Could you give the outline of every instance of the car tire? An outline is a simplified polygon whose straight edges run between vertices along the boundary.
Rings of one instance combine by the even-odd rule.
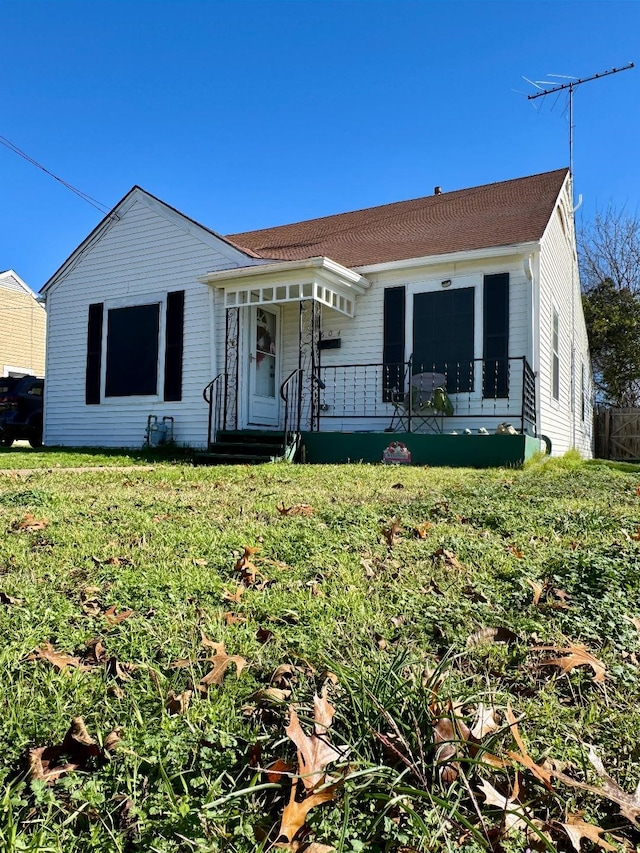
[[[33,448],[40,448],[42,445],[42,438],[40,437],[33,437],[28,439],[29,445]]]

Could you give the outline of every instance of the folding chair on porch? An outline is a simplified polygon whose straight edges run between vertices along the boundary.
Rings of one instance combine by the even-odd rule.
[[[441,433],[444,415],[449,416],[453,414],[453,406],[446,390],[446,375],[434,372],[426,372],[411,376],[409,392],[394,401],[394,414],[387,432],[416,432],[421,431],[437,433]]]

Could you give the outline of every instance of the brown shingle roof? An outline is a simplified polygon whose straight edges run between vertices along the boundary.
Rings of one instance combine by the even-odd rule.
[[[398,260],[513,244],[540,239],[549,220],[568,170],[561,169],[537,175],[329,216],[276,227],[230,235],[226,239],[264,258],[280,260],[298,260],[325,255],[349,268]]]

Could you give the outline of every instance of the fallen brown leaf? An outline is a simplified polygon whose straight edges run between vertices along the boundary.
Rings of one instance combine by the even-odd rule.
[[[326,690],[321,696],[314,696],[314,733],[309,736],[305,734],[301,727],[295,710],[291,705],[289,725],[284,729],[286,733],[296,746],[298,751],[298,772],[307,791],[312,790],[323,782],[327,765],[341,757],[342,752],[329,742],[327,738],[327,730],[331,724],[335,711],[326,698]]]
[[[78,769],[87,770],[90,759],[95,759],[101,762],[109,759],[108,753],[113,750],[120,738],[118,731],[114,730],[105,738],[104,746],[100,747],[97,743],[89,734],[81,717],[75,717],[61,744],[53,746],[31,748],[28,754],[28,778],[51,784],[66,773]],[[65,763],[59,763],[64,755],[69,760]]]
[[[226,671],[231,664],[235,664],[237,675],[241,675],[240,674],[247,664],[246,658],[236,655],[228,656],[223,643],[216,644],[208,641],[214,652],[214,654],[207,659],[214,664],[213,668],[200,680],[199,689],[202,692],[206,692],[207,688],[212,684],[221,685]]]
[[[580,845],[582,838],[586,838],[604,850],[615,851],[617,848],[609,843],[601,837],[605,830],[596,825],[585,822],[580,816],[568,813],[567,822],[561,824],[568,836],[573,846],[577,853],[581,853],[581,849]]]
[[[543,765],[536,764],[528,753],[518,729],[517,722],[510,705],[507,705],[506,716],[508,722],[515,741],[521,752],[511,751],[507,752],[508,757],[524,766],[531,771],[538,780],[542,782],[549,791],[554,790],[551,781],[551,774],[550,769]]]
[[[133,615],[134,611],[130,609],[126,609],[117,614],[116,613],[116,605],[111,605],[103,614],[109,624],[112,625],[118,624],[124,620],[131,617]]]
[[[26,513],[21,520],[13,523],[10,529],[11,532],[33,532],[45,529],[49,523],[48,519],[44,518],[40,519],[36,519],[31,513]]]
[[[434,759],[438,767],[443,784],[449,785],[456,780],[459,774],[459,763],[455,759],[459,758],[461,753],[461,744],[469,739],[471,732],[464,722],[458,718],[441,717],[434,726],[434,742],[437,746]]]
[[[591,654],[583,644],[573,644],[565,648],[560,648],[552,646],[542,646],[534,647],[534,650],[541,651],[553,651],[565,655],[564,657],[556,658],[540,662],[540,666],[555,666],[562,670],[563,673],[568,673],[574,668],[580,666],[589,666],[594,672],[594,682],[601,683],[605,682],[606,669],[605,665]]]
[[[433,523],[429,522],[423,522],[412,529],[416,537],[420,539],[426,539],[429,531],[434,527]]]
[[[286,507],[283,501],[282,505],[276,507],[280,515],[288,516],[299,515],[309,516],[313,514],[314,510],[312,506],[304,503],[290,506],[291,507]]]
[[[4,592],[0,590],[0,604],[17,606],[21,605],[23,600],[10,596]]]
[[[188,689],[179,694],[169,691],[166,703],[166,707],[169,714],[174,715],[181,715],[185,713],[189,706],[193,692],[194,691]]]
[[[480,740],[487,735],[499,729],[499,725],[496,720],[495,715],[496,712],[494,708],[485,706],[481,701],[477,706],[476,715],[471,730],[471,734],[475,739]]]
[[[528,578],[525,578],[525,580],[532,588],[534,592],[533,598],[532,602],[534,606],[538,605],[543,589],[542,585],[539,584]]]
[[[392,548],[397,543],[401,529],[401,525],[398,519],[394,519],[390,524],[388,528],[382,527],[381,531],[387,543],[388,548]]]
[[[56,651],[50,642],[43,645],[38,649],[28,655],[26,660],[44,660],[50,663],[57,669],[61,671],[69,667],[73,667],[82,670],[86,670],[90,668],[78,657],[61,652]]]
[[[517,804],[517,800],[519,795],[519,784],[516,776],[511,796],[507,796],[498,792],[488,781],[483,780],[479,788],[485,798],[485,804],[497,807],[502,810],[504,814],[503,819],[505,832],[515,829],[525,829],[530,818],[530,814],[523,805]]]
[[[240,624],[246,621],[246,617],[235,614],[231,611],[227,611],[222,614],[223,620],[227,626],[233,625]]]
[[[563,772],[550,769],[550,774],[569,786],[584,790],[609,800],[618,806],[621,814],[637,827],[640,814],[640,782],[632,796],[619,787],[613,778],[607,774],[602,762],[592,746],[590,746],[588,753],[589,760],[603,784],[600,788],[574,779]]]
[[[486,627],[478,630],[467,638],[467,646],[471,647],[487,643],[515,643],[518,639],[517,634],[505,627]]]
[[[225,590],[222,596],[224,600],[230,601],[234,603],[239,603],[240,600],[245,591],[245,587],[239,585],[234,593]]]
[[[443,558],[445,565],[450,568],[461,571],[465,569],[463,566],[458,560],[454,553],[448,549],[442,548],[438,548],[433,555],[434,558]]]
[[[277,841],[273,847],[289,850],[297,853],[303,849],[302,842],[294,840],[306,822],[307,815],[311,809],[323,803],[328,802],[334,799],[337,786],[332,785],[311,793],[307,793],[300,802],[297,798],[297,785],[292,783],[290,798],[284,809]]]

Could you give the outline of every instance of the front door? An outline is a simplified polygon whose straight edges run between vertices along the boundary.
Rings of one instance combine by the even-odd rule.
[[[258,307],[251,310],[251,317],[249,343],[249,423],[253,425],[279,426],[279,346],[278,309],[274,307]]]

